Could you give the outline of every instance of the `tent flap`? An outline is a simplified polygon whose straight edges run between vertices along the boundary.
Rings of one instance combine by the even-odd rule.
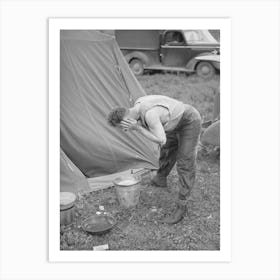
[[[118,106],[130,107],[134,101],[145,93],[129,68],[114,38],[96,31],[81,31],[61,30],[60,75],[60,144],[63,151],[74,165],[87,177],[97,177],[132,169],[142,168],[157,169],[158,146],[134,132],[124,132],[107,124],[107,116],[111,109]]]
[[[90,189],[89,184],[86,178],[76,166],[71,161],[63,151],[64,150],[60,149],[60,191],[65,192],[71,192],[76,193],[80,191],[89,191]]]

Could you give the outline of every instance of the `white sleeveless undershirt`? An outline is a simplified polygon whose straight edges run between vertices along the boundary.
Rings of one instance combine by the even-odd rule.
[[[174,129],[178,123],[182,116],[185,110],[186,106],[185,104],[180,101],[174,99],[166,96],[158,95],[149,95],[138,98],[134,104],[140,104],[140,108],[139,110],[142,123],[146,128],[147,126],[145,119],[145,115],[148,110],[152,108],[157,106],[161,106],[165,108],[169,111],[169,121],[163,125],[165,131],[169,131]]]

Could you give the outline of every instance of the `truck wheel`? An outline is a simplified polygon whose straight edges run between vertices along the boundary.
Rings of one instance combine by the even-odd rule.
[[[144,67],[142,61],[138,59],[132,59],[129,64],[131,69],[134,74],[138,76],[138,75],[142,75],[144,71]]]
[[[211,63],[204,61],[200,62],[199,62],[196,68],[196,71],[197,75],[203,78],[207,79],[212,78],[215,74],[216,71],[214,67]]]

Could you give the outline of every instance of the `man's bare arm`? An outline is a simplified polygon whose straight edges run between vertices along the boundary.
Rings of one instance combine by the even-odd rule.
[[[166,135],[163,127],[160,121],[159,115],[155,112],[152,110],[147,112],[145,117],[149,130],[138,124],[135,120],[128,119],[121,121],[121,125],[124,130],[135,130],[142,134],[143,136],[152,141],[163,146],[166,142]]]
[[[158,130],[159,132],[160,128],[156,126],[155,125],[153,129],[148,130],[145,128],[141,126],[138,126],[137,131],[141,133],[143,136],[152,141],[162,146],[166,143],[166,137],[164,133],[164,137],[160,136],[158,136]]]

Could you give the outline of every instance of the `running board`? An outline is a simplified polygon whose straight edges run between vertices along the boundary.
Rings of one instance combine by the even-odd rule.
[[[144,66],[144,69],[147,70],[159,70],[164,71],[181,72],[193,73],[195,72],[194,70],[190,70],[183,67],[172,67],[157,65],[154,65],[150,66]]]

